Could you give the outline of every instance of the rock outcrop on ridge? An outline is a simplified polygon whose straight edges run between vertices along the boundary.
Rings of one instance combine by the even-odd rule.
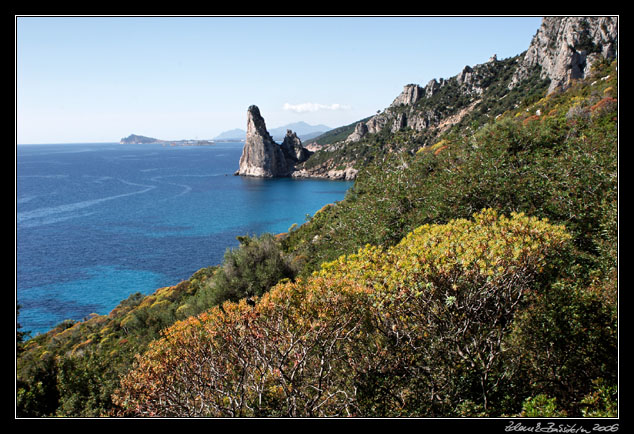
[[[310,156],[310,152],[302,146],[301,141],[296,134],[289,130],[281,146],[275,142],[267,130],[264,120],[257,106],[253,105],[248,108],[247,115],[247,129],[245,143],[236,175],[260,177],[284,177],[291,176],[295,169],[295,165],[304,161]]]
[[[550,93],[559,88],[564,89],[568,86],[571,80],[584,78],[588,74],[593,63],[602,56],[609,60],[616,58],[618,37],[618,17],[544,17],[542,22],[527,51],[519,57],[507,89],[512,89],[531,76],[537,67],[542,79],[550,80],[548,91]],[[495,54],[486,63],[471,67],[466,65],[457,76],[448,79],[432,80],[424,87],[414,84],[405,85],[403,90],[385,110],[366,121],[357,124],[354,131],[346,139],[347,143],[359,141],[369,134],[374,134],[386,129],[393,133],[404,128],[410,128],[415,131],[438,128],[443,129],[456,123],[476,107],[492,82],[492,74],[499,62]],[[455,113],[445,112],[429,104],[433,97],[449,85],[453,86],[452,92],[470,99],[469,104],[459,109],[456,107]]]
[[[528,75],[528,71],[533,67],[537,66],[541,67],[541,77],[550,79],[549,94],[559,88],[564,89],[569,86],[571,80],[584,78],[588,74],[593,63],[601,56],[609,60],[616,58],[618,38],[618,17],[600,17],[545,17],[523,58],[512,80],[510,87],[514,86]]]
[[[438,80],[432,79],[424,86],[413,84],[405,85],[403,90],[385,110],[366,121],[357,124],[353,133],[346,138],[347,143],[359,141],[369,134],[376,134],[386,129],[393,133],[405,128],[410,128],[416,131],[436,128],[443,129],[459,121],[480,101],[480,97],[484,93],[487,83],[491,81],[492,71],[497,68],[497,58],[495,54],[486,63],[472,67],[466,65],[459,74],[448,80],[442,78]],[[445,108],[441,110],[436,106],[429,104],[439,92],[453,85],[452,93],[470,98],[472,103],[463,110],[458,110],[454,113],[444,113],[452,111]]]

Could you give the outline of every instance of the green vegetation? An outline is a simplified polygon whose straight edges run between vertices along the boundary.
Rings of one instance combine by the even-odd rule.
[[[226,251],[222,266],[208,279],[202,283],[187,305],[181,306],[182,310],[186,311],[190,314],[202,312],[211,306],[219,305],[226,301],[237,301],[243,298],[260,296],[282,279],[293,279],[297,273],[296,266],[291,259],[283,254],[277,241],[272,234],[264,234],[259,237],[238,237],[240,244],[239,248]]]
[[[616,417],[617,390],[618,114],[616,63],[599,62],[589,79],[575,83],[565,92],[545,95],[543,83],[508,92],[501,86],[485,111],[475,110],[458,125],[442,134],[417,135],[410,131],[378,134],[344,152],[366,152],[366,164],[344,201],[323,208],[306,223],[281,236],[240,237],[240,247],[226,253],[223,263],[198,271],[190,279],[147,296],[133,294],[107,316],[95,315],[82,322],[64,322],[46,334],[18,342],[17,416],[184,415],[229,416],[437,416]],[[499,75],[507,80],[510,70],[501,62]]]
[[[310,143],[315,143],[319,145],[326,145],[340,141],[344,140],[354,131],[355,127],[358,122],[364,122],[370,119],[370,116],[357,122],[344,126],[335,128],[320,135],[308,141]]]
[[[427,223],[443,223],[458,217],[465,218],[483,208],[493,208],[505,213],[522,212],[571,225],[580,247],[595,255],[598,246],[616,248],[616,205],[617,141],[615,92],[617,79],[607,68],[596,71],[599,77],[613,77],[590,86],[595,77],[574,86],[564,94],[544,97],[529,107],[520,107],[481,127],[473,134],[461,134],[456,130],[449,131],[434,144],[443,141],[442,149],[428,145],[412,156],[407,153],[390,153],[361,170],[345,201],[314,216],[309,225],[303,225],[284,240],[285,249],[307,258],[312,265],[308,271],[316,270],[321,262],[333,259],[367,243],[375,245],[393,245],[417,226]]]

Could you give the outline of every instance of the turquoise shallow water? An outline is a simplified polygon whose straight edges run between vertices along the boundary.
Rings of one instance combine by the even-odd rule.
[[[107,144],[18,145],[16,152],[16,215],[17,299],[21,307],[19,321],[23,330],[36,334],[44,332],[65,319],[81,320],[91,313],[105,314],[133,292],[150,293],[160,287],[179,283],[200,268],[220,263],[226,249],[237,246],[237,235],[286,232],[293,223],[301,224],[324,205],[343,199],[352,182],[318,180],[260,179],[234,176],[242,149],[241,143],[218,143],[214,146],[196,147],[166,147],[159,145],[122,145]]]

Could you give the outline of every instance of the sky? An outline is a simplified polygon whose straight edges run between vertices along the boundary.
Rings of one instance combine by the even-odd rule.
[[[389,106],[408,83],[427,84],[430,80],[455,76],[466,66],[484,63],[495,53],[500,60],[526,51],[541,22],[541,17],[531,16],[453,17],[409,16],[15,16],[15,134],[17,144],[116,142],[132,133],[166,140],[211,139],[228,129],[246,129],[247,108],[257,104],[269,129],[300,121],[334,128],[355,122]]]

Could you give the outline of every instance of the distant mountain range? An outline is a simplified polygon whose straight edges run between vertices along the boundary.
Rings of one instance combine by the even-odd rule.
[[[305,122],[301,121],[270,129],[269,132],[275,141],[282,141],[286,134],[287,130],[291,130],[296,133],[299,138],[303,141],[316,137],[321,134],[332,129],[331,127],[324,125],[311,125]],[[246,135],[246,131],[241,129],[233,129],[224,132],[213,138],[215,141],[230,140],[244,140]]]

